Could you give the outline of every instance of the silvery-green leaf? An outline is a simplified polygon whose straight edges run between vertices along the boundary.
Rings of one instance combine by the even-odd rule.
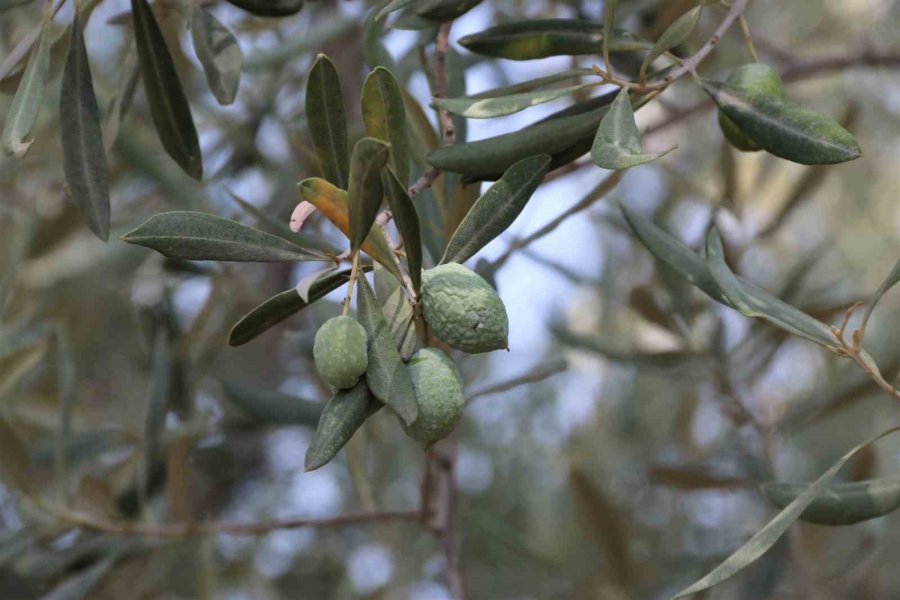
[[[717,104],[719,108],[749,139],[768,152],[784,159],[803,164],[833,164],[853,160],[862,156],[862,151],[856,139],[836,121],[830,117],[804,108],[786,99],[770,93],[753,92],[732,84],[702,80],[701,85]]]
[[[186,174],[198,180],[202,179],[203,167],[199,140],[191,112],[166,42],[147,0],[131,0],[134,32],[142,78],[152,119],[159,138],[165,150]]]
[[[324,178],[338,188],[348,190],[350,155],[347,128],[347,123],[339,75],[332,61],[323,54],[319,54],[310,71],[307,80],[305,104],[307,123]]]
[[[666,29],[660,36],[645,58],[640,69],[642,76],[652,62],[670,50],[684,43],[693,31],[700,19],[703,6],[698,5],[681,15],[670,25]]]
[[[69,52],[63,74],[60,99],[60,126],[63,167],[70,196],[85,218],[92,232],[101,240],[107,241],[109,233],[110,205],[108,170],[97,105],[80,19],[77,15],[71,30]]]
[[[375,18],[379,20],[383,19],[392,12],[406,8],[410,6],[416,2],[416,0],[391,0],[388,4],[383,7],[377,14]]]
[[[798,520],[824,525],[849,525],[883,516],[892,512],[900,506],[900,481],[896,478],[886,478],[867,481],[829,485],[822,494],[811,503],[800,516]],[[805,490],[810,484],[773,482],[760,485],[761,492],[770,502],[779,508],[784,508]]]
[[[384,194],[381,173],[388,160],[390,147],[382,141],[372,138],[363,138],[355,144],[351,158],[350,179],[347,200],[349,227],[348,235],[353,251],[357,251],[367,237],[375,221],[381,206]]]
[[[391,166],[402,184],[408,186],[410,162],[406,115],[401,88],[390,71],[383,67],[376,67],[367,77],[363,86],[361,101],[363,121],[367,135],[390,145],[389,153]]]
[[[707,264],[711,275],[728,300],[730,305],[747,317],[759,317],[792,334],[809,340],[824,346],[836,346],[836,341],[828,326],[781,300],[758,286],[743,282],[731,271],[725,261],[722,240],[716,229],[711,229],[706,239]]]
[[[317,283],[324,280],[328,280],[334,275],[340,271],[340,267],[331,267],[326,269],[318,271],[308,275],[301,279],[295,287],[297,293],[303,301],[308,304],[311,290]]]
[[[317,469],[331,461],[367,419],[381,409],[383,404],[374,398],[368,389],[365,381],[361,380],[354,388],[343,390],[337,390],[322,412],[318,425],[305,457],[305,470],[309,471]]]
[[[609,110],[600,122],[591,150],[591,158],[594,163],[602,168],[613,170],[624,169],[651,162],[674,150],[674,148],[660,153],[642,154],[640,134],[635,121],[634,113],[627,90],[623,88],[611,105]]]
[[[293,287],[270,298],[255,308],[241,319],[231,330],[229,338],[229,345],[236,346],[246,344],[278,323],[288,318],[347,282],[351,271],[347,269],[322,279],[311,286],[309,293],[309,302],[305,302]]]
[[[444,99],[436,98],[431,101],[434,106],[468,118],[493,118],[513,114],[534,106],[540,105],[570,94],[599,85],[593,82],[559,88],[541,89],[502,96],[483,98],[471,97],[449,98]]]
[[[811,503],[828,489],[828,486],[840,469],[859,452],[884,437],[898,431],[900,427],[894,427],[860,444],[849,451],[792,501],[773,519],[764,527],[754,535],[740,548],[701,579],[674,596],[672,600],[689,596],[710,588],[730,578],[757,560],[775,544],[787,530],[804,512]]]
[[[415,421],[417,414],[417,406],[415,392],[409,372],[397,348],[379,303],[366,278],[362,276],[357,283],[357,317],[368,336],[368,369],[366,373],[366,380],[373,395],[391,408],[408,425]]]
[[[206,8],[201,5],[196,5],[193,10],[191,25],[191,32],[194,49],[203,68],[211,91],[221,105],[230,105],[234,100],[238,89],[243,61],[243,55],[237,40],[229,29],[224,25]]]
[[[441,264],[450,262],[463,263],[509,227],[519,215],[543,179],[550,165],[551,159],[548,155],[537,155],[520,161],[515,164],[479,198],[455,231],[441,260]]]
[[[419,218],[415,207],[406,190],[392,170],[388,168],[383,173],[385,195],[394,217],[394,221],[402,239],[406,255],[410,279],[417,294],[421,284],[422,256],[422,245]]]
[[[5,153],[20,158],[24,157],[33,142],[30,136],[41,107],[49,66],[50,37],[49,30],[52,22],[49,11],[43,20],[34,50],[31,55],[3,125],[2,138],[2,146]]]
[[[123,237],[126,242],[149,247],[168,257],[190,260],[214,260],[248,262],[304,261],[311,260],[331,260],[326,256],[300,247],[284,239],[247,226],[232,220],[197,212],[185,211],[174,211],[155,215]]]

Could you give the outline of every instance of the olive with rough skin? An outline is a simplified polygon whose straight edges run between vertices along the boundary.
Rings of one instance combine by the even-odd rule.
[[[450,358],[441,350],[434,348],[423,348],[414,354],[408,364],[410,374],[416,394],[418,413],[417,419],[409,426],[405,428],[408,435],[426,445],[430,445],[445,437],[454,429],[462,414],[465,403],[461,381],[456,367]]]
[[[785,92],[783,84],[777,72],[770,66],[760,63],[750,63],[734,69],[726,79],[726,84],[732,85],[751,93],[764,94],[785,98]],[[719,109],[718,114],[718,120],[720,128],[726,138],[735,148],[747,152],[754,152],[763,149],[758,144],[746,135],[732,120]]]
[[[448,263],[423,272],[422,281],[422,299],[425,318],[434,335],[449,346],[468,353],[482,353],[508,348],[508,318],[504,304],[494,289],[482,277],[458,263]]]
[[[313,354],[316,366],[323,379],[329,384],[337,388],[344,389],[353,387],[366,371],[368,365],[367,344],[367,334],[363,327],[354,319],[348,316],[339,316],[328,320],[320,328],[315,337]]]

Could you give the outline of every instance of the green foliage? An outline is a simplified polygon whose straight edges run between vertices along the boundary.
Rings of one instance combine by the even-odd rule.
[[[229,105],[233,103],[238,89],[243,61],[243,54],[237,41],[232,32],[219,21],[209,10],[202,6],[195,6],[192,13],[191,28],[192,41],[198,59],[203,67],[210,90],[221,105]]]
[[[657,160],[672,150],[651,154],[641,154],[640,135],[634,118],[634,114],[627,90],[623,89],[612,103],[608,111],[601,121],[596,134],[591,151],[591,158],[596,165],[605,169],[616,170],[629,168]]]
[[[803,511],[798,520],[823,525],[849,525],[880,517],[890,513],[900,507],[900,482],[895,479],[881,479],[869,481],[831,485]],[[783,509],[807,489],[808,484],[785,483],[768,483],[761,486],[761,491],[772,504]]]
[[[310,471],[320,468],[332,460],[364,422],[384,406],[370,394],[365,382],[361,381],[355,387],[345,390],[337,390],[322,412],[316,430],[305,457],[305,470]]]

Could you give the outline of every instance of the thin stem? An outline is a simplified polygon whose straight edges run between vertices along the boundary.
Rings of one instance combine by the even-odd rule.
[[[348,316],[350,304],[352,298],[353,288],[358,276],[359,264],[359,251],[355,251],[352,256],[352,264],[350,277],[348,283],[347,291],[342,308],[342,316]]]
[[[759,59],[752,35],[744,15],[743,14],[739,16],[738,21],[743,37],[745,44],[753,62],[759,62]]]
[[[550,363],[539,365],[525,373],[507,380],[491,384],[468,394],[466,398],[467,404],[480,397],[491,394],[507,391],[523,385],[540,382],[557,374],[564,372],[569,367],[564,358]]]
[[[434,97],[439,99],[448,97],[448,82],[446,68],[446,57],[449,47],[449,41],[452,22],[446,22],[441,25],[436,39],[435,52],[434,87]],[[442,137],[445,145],[451,145],[455,143],[455,131],[451,114],[445,109],[438,109],[438,114]]]

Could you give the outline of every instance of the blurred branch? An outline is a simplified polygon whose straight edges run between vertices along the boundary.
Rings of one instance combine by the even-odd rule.
[[[540,382],[552,376],[563,372],[568,368],[567,360],[561,359],[547,364],[538,365],[527,372],[507,380],[490,384],[467,395],[466,402],[468,404],[479,397],[496,393],[507,391],[523,385]]]
[[[292,519],[251,523],[231,523],[215,521],[186,522],[178,523],[153,523],[122,520],[111,520],[75,511],[67,508],[50,506],[37,502],[41,507],[54,516],[74,526],[116,535],[131,536],[142,536],[150,538],[182,538],[225,534],[232,535],[257,536],[264,535],[273,531],[295,529],[310,527],[343,527],[391,520],[419,522],[421,518],[421,511],[401,511],[353,514],[321,519]]]

